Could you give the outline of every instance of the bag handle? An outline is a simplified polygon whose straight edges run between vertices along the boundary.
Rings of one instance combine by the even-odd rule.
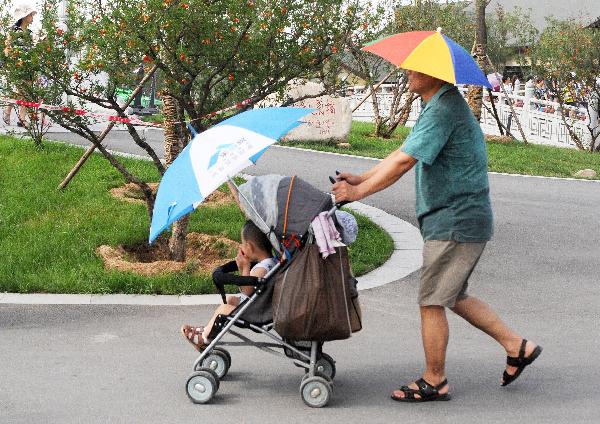
[[[291,177],[290,185],[288,190],[288,194],[286,203],[284,219],[283,232],[283,237],[284,241],[286,239],[287,231],[288,213],[291,200],[291,196],[296,176],[295,175]]]

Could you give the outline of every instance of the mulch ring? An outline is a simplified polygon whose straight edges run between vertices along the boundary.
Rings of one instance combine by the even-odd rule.
[[[515,138],[508,136],[504,136],[486,135],[485,138],[486,141],[491,143],[500,144],[510,144],[516,142]]]
[[[128,183],[124,185],[110,190],[113,197],[126,202],[137,204],[145,204],[143,193],[135,183]],[[201,203],[201,206],[210,207],[215,207],[233,203],[234,200],[231,194],[216,190]],[[148,184],[155,194],[158,187],[158,183],[148,183]]]
[[[104,245],[97,248],[96,252],[103,259],[106,269],[121,271],[132,272],[140,275],[149,276],[168,273],[210,273],[218,266],[235,257],[240,244],[232,240],[222,237],[196,233],[189,233],[186,238],[186,262],[180,262],[169,260],[168,239],[161,238],[151,245],[144,243],[132,246],[121,246],[115,247]]]

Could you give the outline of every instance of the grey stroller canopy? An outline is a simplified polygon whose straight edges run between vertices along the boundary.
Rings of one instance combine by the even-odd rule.
[[[333,206],[332,197],[299,178],[269,174],[256,177],[239,186],[240,202],[243,211],[264,233],[268,235],[272,245],[279,252],[283,251],[282,244],[286,244],[291,239],[301,239],[307,232],[313,219],[321,212],[329,210]]]

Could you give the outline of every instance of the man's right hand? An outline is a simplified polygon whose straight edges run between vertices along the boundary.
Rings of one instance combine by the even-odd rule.
[[[348,184],[353,186],[358,185],[362,182],[363,178],[359,175],[355,175],[350,173],[343,172],[336,175],[337,182],[338,181],[346,181]]]

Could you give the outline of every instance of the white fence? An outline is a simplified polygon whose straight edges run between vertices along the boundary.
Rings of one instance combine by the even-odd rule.
[[[528,142],[563,147],[576,147],[562,118],[558,103],[534,99],[532,90],[526,90],[524,96],[512,95],[514,110],[519,119]],[[573,125],[573,130],[581,137],[585,146],[589,146],[591,138],[588,128],[590,121],[587,110],[566,106],[569,111],[568,122]],[[500,119],[503,125],[510,128],[511,134],[518,139],[522,139],[515,120],[512,116],[504,94],[500,93],[493,93],[496,108]],[[482,109],[481,126],[484,133],[490,135],[500,135],[497,123],[492,112],[492,107],[489,97],[485,94],[484,101],[485,105]],[[353,114],[353,120],[372,121],[374,116],[372,101],[368,98]],[[384,92],[376,94],[381,117],[388,116],[393,98],[393,94]],[[421,102],[418,100],[413,103],[407,126],[413,126],[421,110]],[[349,97],[351,105],[356,105],[363,99],[365,94],[355,94]],[[596,124],[593,126],[600,130],[597,114],[591,117]],[[461,88],[464,94],[466,89]]]

